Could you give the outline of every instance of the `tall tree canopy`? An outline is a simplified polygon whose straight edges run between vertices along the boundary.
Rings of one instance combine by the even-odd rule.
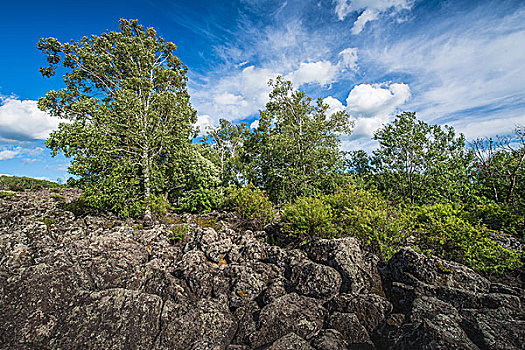
[[[329,191],[335,187],[334,178],[340,175],[339,168],[340,157],[339,136],[343,133],[351,133],[352,124],[346,111],[327,115],[328,106],[319,98],[314,106],[312,100],[301,91],[295,90],[290,82],[279,77],[275,80],[268,83],[273,89],[265,109],[260,112],[259,126],[252,132],[244,146],[245,174],[247,179],[268,192],[271,199],[276,202],[285,202],[302,195],[308,195],[318,192]]]
[[[464,195],[468,187],[467,175],[470,161],[469,154],[465,148],[465,139],[462,133],[457,138],[454,128],[446,126],[431,125],[417,119],[414,112],[404,112],[396,116],[393,121],[375,132],[374,138],[379,141],[379,149],[374,151],[372,161],[381,179],[378,183],[378,187],[388,194],[405,199],[410,202],[425,203],[437,200],[457,200]]]
[[[178,178],[173,178],[181,156],[190,146],[196,114],[190,104],[186,87],[187,69],[175,55],[176,45],[159,37],[153,28],[146,29],[135,20],[121,19],[118,32],[107,32],[97,36],[84,37],[76,42],[62,43],[54,38],[41,39],[37,46],[47,57],[49,66],[39,69],[44,77],[52,77],[60,66],[66,69],[64,77],[65,86],[62,90],[49,92],[39,100],[39,108],[65,120],[46,142],[55,156],[59,151],[72,158],[69,171],[78,177],[86,199],[94,206],[112,209],[125,215],[144,213],[146,218],[151,218],[150,204],[159,195],[166,195],[170,188],[177,187]]]

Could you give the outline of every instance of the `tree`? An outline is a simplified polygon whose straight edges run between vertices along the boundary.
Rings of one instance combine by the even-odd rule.
[[[462,133],[457,137],[453,128],[448,126],[430,125],[416,118],[415,112],[404,112],[396,117],[392,122],[375,132],[374,139],[379,141],[379,149],[373,152],[375,170],[382,180],[377,184],[385,192],[390,192],[390,195],[406,199],[412,203],[426,203],[438,200],[456,200],[463,196],[468,185],[467,174],[469,159],[468,153],[465,148],[465,139]]]
[[[481,190],[484,195],[498,203],[513,204],[516,206],[525,199],[521,194],[524,191],[516,191],[525,185],[525,128],[517,126],[512,135],[502,136],[497,136],[495,139],[491,138],[479,138],[472,142],[472,146],[475,155],[474,172],[477,178],[478,185],[482,186]]]
[[[60,66],[66,69],[64,77],[65,86],[62,90],[49,92],[38,101],[39,108],[67,121],[51,134],[46,143],[54,155],[61,151],[72,160],[69,172],[78,177],[86,199],[93,206],[112,209],[123,215],[144,214],[145,219],[151,219],[151,202],[162,195],[166,196],[170,183],[180,181],[170,176],[191,142],[196,114],[191,106],[186,88],[187,68],[175,55],[176,45],[159,37],[153,28],[146,29],[135,20],[123,20],[119,21],[119,31],[84,37],[76,42],[62,43],[54,38],[40,39],[37,46],[47,57],[49,66],[39,69],[44,77],[52,77]]]
[[[260,112],[259,126],[249,134],[242,157],[246,165],[245,172],[246,179],[267,191],[272,201],[280,203],[290,201],[299,196],[304,196],[319,192],[329,191],[335,187],[334,178],[340,174],[339,169],[340,162],[339,137],[340,133],[350,133],[352,125],[346,112],[333,113],[330,117],[326,112],[329,107],[318,98],[316,106],[312,105],[312,100],[301,91],[295,90],[290,82],[279,77],[274,81],[270,80],[269,84],[273,89],[265,109]]]
[[[227,185],[233,183],[240,185],[241,181],[240,177],[241,171],[240,155],[247,138],[249,134],[249,130],[246,123],[234,124],[224,119],[219,119],[219,127],[215,128],[209,128],[207,133],[202,140],[203,144],[208,146],[216,152],[218,165],[220,170],[222,184]]]

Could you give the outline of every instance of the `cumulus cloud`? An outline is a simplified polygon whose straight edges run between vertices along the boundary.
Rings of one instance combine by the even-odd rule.
[[[337,75],[338,69],[335,65],[328,61],[320,61],[316,62],[306,63],[301,63],[298,69],[286,76],[285,78],[293,82],[295,86],[300,86],[307,83],[317,83],[320,85],[326,85],[334,81]]]
[[[393,113],[395,109],[407,101],[411,95],[409,86],[405,84],[394,83],[389,85],[381,84],[364,84],[356,85],[350,92],[347,99],[347,106],[351,114],[360,117],[372,117],[384,115],[389,115]]]
[[[378,19],[381,12],[391,11],[394,13],[398,13],[403,10],[408,10],[412,8],[413,4],[413,0],[335,0],[335,12],[339,20],[344,20],[348,14],[361,11],[362,12],[354,23],[351,32],[356,35],[360,33],[368,22]]]
[[[370,138],[376,130],[384,124],[388,123],[396,111],[407,102],[411,95],[410,88],[407,84],[399,83],[394,83],[388,84],[362,84],[354,86],[348,95],[345,106],[338,100],[330,96],[322,100],[330,106],[329,113],[335,112],[346,109],[356,124],[351,136],[343,139],[342,147],[346,150],[351,149],[355,149],[358,144],[363,141],[356,141],[356,139],[363,138]],[[372,147],[373,143],[369,143],[368,146]]]
[[[249,125],[250,129],[253,129],[251,130],[258,128],[259,124],[259,120],[258,119],[254,121]]]
[[[37,102],[32,100],[20,100],[13,98],[2,98],[0,109],[0,138],[7,140],[21,141],[36,140],[44,140],[48,137],[49,133],[57,128],[60,122],[58,118],[51,117],[46,113],[39,110],[37,106]]]
[[[345,110],[345,106],[337,99],[331,96],[329,96],[325,98],[324,97],[323,102],[329,106],[328,110],[327,111],[327,115],[331,115],[334,113]]]

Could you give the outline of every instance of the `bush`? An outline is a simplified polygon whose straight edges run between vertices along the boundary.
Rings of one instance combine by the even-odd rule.
[[[368,244],[377,245],[384,258],[388,259],[404,245],[408,226],[408,222],[405,211],[397,205],[397,207],[382,198],[379,193],[367,190],[350,185],[340,188],[335,194],[323,196],[324,201],[331,205],[334,210],[336,226],[339,226],[343,234],[353,236],[359,238]]]
[[[436,204],[417,208],[414,212],[414,229],[418,234],[418,244],[424,251],[442,258],[462,263],[476,270],[501,272],[507,269],[517,268],[522,265],[521,258],[523,254],[514,250],[505,248],[499,243],[491,239],[487,227],[480,225],[473,225],[462,218],[464,214],[462,206],[457,204]]]
[[[281,220],[283,227],[283,231],[290,237],[302,238],[323,237],[335,237],[339,236],[340,228],[334,224],[335,219],[334,212],[331,206],[325,201],[323,197],[315,196],[313,197],[303,197],[297,198],[295,202],[286,206],[282,215]]]
[[[466,207],[464,216],[472,225],[484,225],[489,229],[495,231],[502,231],[513,235],[520,238],[525,242],[525,215],[511,206],[492,202],[492,203],[473,205]]]
[[[30,189],[53,188],[57,188],[61,186],[59,184],[51,181],[37,179],[26,177],[19,177],[2,175],[0,178],[0,189],[7,189],[13,191],[22,191],[25,189]]]
[[[176,193],[179,209],[189,212],[198,213],[207,213],[220,206],[223,195],[220,185],[220,171],[211,161],[207,159],[197,150],[193,150],[182,162],[182,175],[184,179],[181,187]]]
[[[274,221],[277,217],[277,212],[270,200],[265,192],[257,188],[253,184],[249,184],[243,187],[230,186],[227,190],[228,195],[224,203],[225,207],[236,211],[238,215],[251,221],[258,229],[262,229],[266,225]]]

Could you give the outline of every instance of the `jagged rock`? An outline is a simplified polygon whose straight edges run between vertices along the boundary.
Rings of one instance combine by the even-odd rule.
[[[304,247],[308,257],[314,261],[333,267],[341,274],[342,279],[341,292],[348,292],[359,293],[366,291],[382,294],[381,287],[381,280],[376,266],[377,260],[363,252],[359,240],[353,237],[346,237],[338,239],[321,239],[315,240]]]
[[[392,310],[392,305],[386,298],[373,294],[348,294],[344,293],[332,299],[327,304],[328,311],[355,314],[359,321],[366,329],[369,334],[373,334],[378,326],[383,323]]]
[[[460,264],[422,255],[409,248],[403,248],[387,263],[382,263],[356,239],[350,237],[333,240],[318,239],[296,250],[273,246],[265,242],[266,234],[242,229],[233,213],[214,213],[209,217],[197,217],[187,214],[145,228],[140,221],[119,219],[110,214],[72,213],[59,208],[61,198],[48,190],[22,192],[9,199],[0,199],[0,349],[68,349],[89,348],[112,349],[228,349],[232,350],[301,349],[522,349],[525,342],[525,294],[521,284],[497,283]],[[80,191],[62,188],[60,195],[67,201],[77,198]],[[179,234],[181,226],[185,233],[181,240],[170,240],[175,229]]]
[[[348,344],[341,333],[336,330],[332,329],[323,329],[313,338],[312,343],[313,347],[318,350],[335,350],[348,349]]]
[[[523,306],[524,293],[513,288],[494,284],[463,265],[419,254],[410,248],[403,248],[393,256],[384,269],[383,274],[385,290],[396,311],[406,315],[400,324],[383,325],[376,333],[383,339],[390,339],[386,343],[393,349],[402,349],[414,347],[429,347],[440,349],[522,349],[525,342],[525,314]]]
[[[352,348],[369,349],[373,349],[375,348],[366,329],[361,324],[357,316],[353,313],[345,313],[333,312],[329,318],[327,326],[341,333],[348,346]]]
[[[309,262],[297,264],[292,267],[292,271],[291,280],[295,290],[300,294],[320,299],[332,297],[338,293],[341,283],[341,275],[333,268],[315,263]]]
[[[60,349],[87,348],[117,349],[142,348],[152,348],[160,329],[160,321],[163,304],[162,299],[158,296],[119,288],[105,290],[78,297],[77,302],[79,306],[73,307],[64,321],[57,325],[56,347]]]
[[[314,348],[310,346],[310,344],[306,341],[294,333],[290,333],[276,340],[271,346],[266,349],[271,350],[314,350]]]
[[[259,314],[258,326],[258,330],[252,338],[252,345],[256,347],[271,343],[289,333],[292,332],[304,339],[308,340],[322,329],[326,314],[326,310],[314,299],[302,296],[295,293],[290,293],[278,299],[274,302],[264,307]]]

